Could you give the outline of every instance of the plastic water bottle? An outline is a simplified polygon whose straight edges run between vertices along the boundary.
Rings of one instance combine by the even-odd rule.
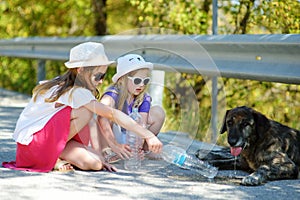
[[[214,178],[217,174],[219,169],[211,165],[207,162],[205,162],[199,159],[195,156],[187,154],[185,150],[179,147],[171,145],[164,145],[162,152],[162,156],[164,160],[168,162],[176,165],[182,168],[191,170],[195,171],[204,176],[208,178]]]
[[[142,144],[142,139],[134,133],[130,131],[127,131],[126,138],[126,143],[129,144],[131,151],[132,156],[128,159],[124,160],[124,168],[131,171],[136,170],[138,170],[141,166],[141,158],[139,152],[140,149]],[[142,120],[141,116],[138,112],[138,108],[134,108],[133,107],[132,112],[129,116],[137,122],[137,123],[142,124]]]

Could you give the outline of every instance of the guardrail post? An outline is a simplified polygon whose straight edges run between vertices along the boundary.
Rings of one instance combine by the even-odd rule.
[[[162,102],[164,86],[164,82],[165,72],[160,70],[152,70],[151,79],[152,84],[150,85],[149,92],[152,98],[152,105],[158,105],[162,106]]]
[[[212,143],[216,143],[217,135],[217,114],[218,100],[217,101],[218,93],[218,77],[214,76],[213,78],[212,76],[212,103],[211,116],[211,126],[212,130],[211,141]],[[213,0],[213,24],[212,29],[213,35],[217,35],[218,33],[218,2],[217,0]]]
[[[38,83],[43,80],[45,80],[46,76],[45,63],[47,61],[43,60],[38,60],[37,63],[38,66],[37,71],[37,83]]]
[[[217,114],[218,98],[217,100],[218,94],[218,77],[214,76],[213,78],[212,76],[212,97],[211,120],[212,135],[211,136],[211,143],[215,143],[217,138]]]

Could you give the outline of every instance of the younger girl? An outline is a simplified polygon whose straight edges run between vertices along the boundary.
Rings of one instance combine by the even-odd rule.
[[[51,80],[42,83],[34,88],[32,98],[21,114],[17,122],[16,128],[13,137],[17,143],[16,162],[3,163],[3,166],[8,168],[40,172],[48,172],[53,169],[61,170],[72,170],[72,165],[82,170],[100,170],[105,169],[111,171],[117,170],[109,164],[105,163],[101,154],[94,146],[98,146],[99,141],[91,139],[91,147],[87,146],[89,141],[89,129],[88,125],[93,117],[93,113],[106,118],[136,133],[145,139],[150,149],[155,152],[160,152],[163,144],[157,139],[153,133],[145,129],[123,113],[117,110],[96,101],[99,94],[97,87],[102,82],[108,66],[114,62],[108,61],[102,44],[93,42],[87,42],[71,48],[70,55],[70,60],[64,64],[69,70],[64,74]]]
[[[151,97],[146,92],[147,86],[151,80],[149,76],[153,66],[153,64],[144,60],[140,55],[133,54],[129,54],[117,59],[117,73],[111,78],[114,84],[108,88],[100,100],[104,104],[123,111],[127,115],[131,113],[133,107],[137,107],[142,119],[144,126],[148,128],[154,135],[158,135],[159,132],[165,120],[165,114],[163,109],[159,106],[151,106]],[[127,159],[130,155],[130,150],[126,142],[126,127],[121,127],[115,124],[110,123],[107,118],[99,117],[100,131],[106,140],[108,145],[110,148],[104,150],[108,162],[115,162],[118,158]],[[146,143],[142,146],[144,151],[152,151]],[[102,144],[103,147],[106,144]],[[109,151],[110,149],[114,152]]]

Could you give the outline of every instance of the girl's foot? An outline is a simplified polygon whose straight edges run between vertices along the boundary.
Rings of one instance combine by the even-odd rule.
[[[53,171],[64,172],[74,172],[74,169],[72,165],[66,161],[58,159],[53,169]]]
[[[121,160],[119,156],[111,150],[112,149],[108,147],[108,148],[103,149],[102,152],[105,162],[109,163],[110,164],[115,163]]]

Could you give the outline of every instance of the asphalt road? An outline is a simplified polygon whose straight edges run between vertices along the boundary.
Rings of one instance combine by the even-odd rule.
[[[74,173],[60,173],[56,172],[44,173],[34,173],[10,170],[2,167],[0,169],[0,200],[11,200],[26,199],[31,200],[48,198],[87,199],[145,199],[149,200],[160,199],[246,199],[300,199],[300,180],[285,180],[269,182],[261,186],[253,187],[241,186],[239,183],[242,177],[248,174],[244,172],[231,170],[223,171],[219,171],[214,180],[209,180],[194,172],[188,170],[184,170],[160,160],[149,160],[145,159],[142,164],[142,168],[138,171],[132,172],[124,170],[122,161],[116,164],[119,172],[113,173],[102,171],[97,172],[76,170]],[[15,143],[11,138],[18,116],[28,101],[28,97],[12,92],[7,91],[0,89],[0,162],[14,160],[15,156]],[[191,153],[200,148],[212,148],[211,146],[201,142],[192,140],[184,134],[175,132],[160,133],[161,140],[165,143],[172,142],[190,148],[187,150]]]

